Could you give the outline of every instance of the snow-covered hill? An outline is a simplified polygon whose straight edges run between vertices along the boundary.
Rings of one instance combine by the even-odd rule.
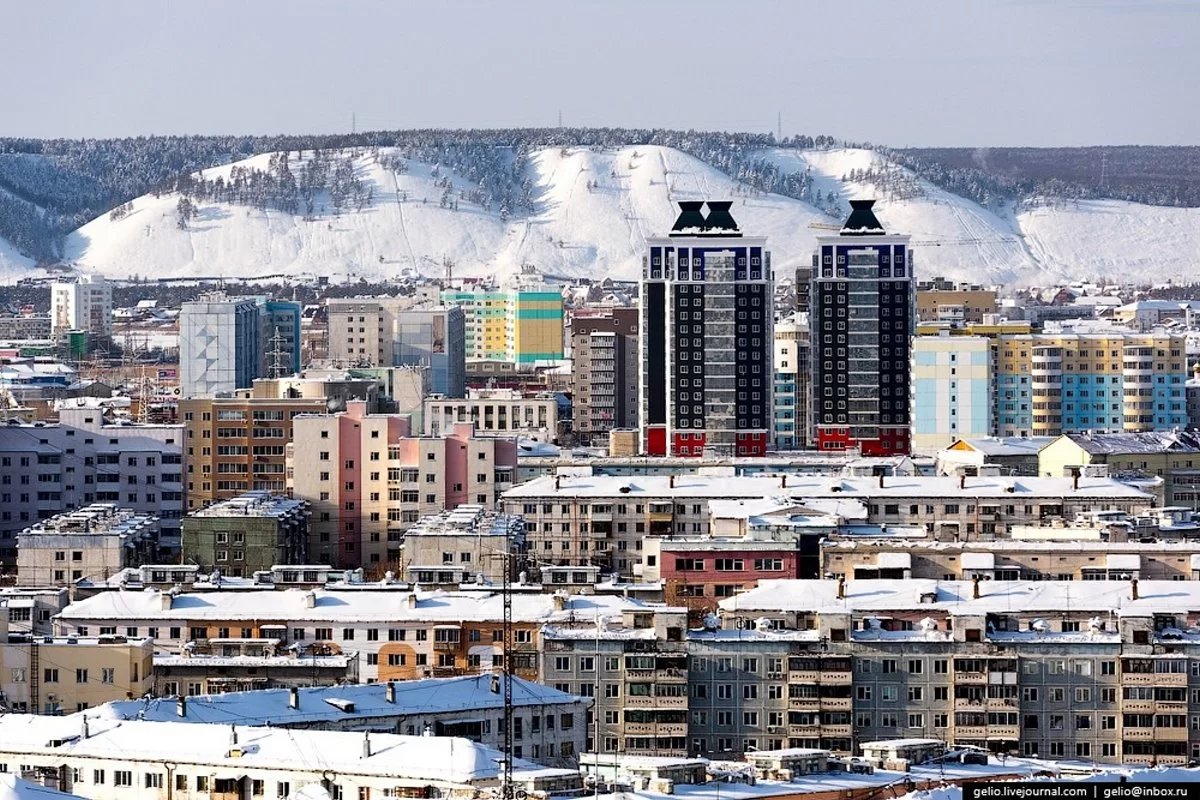
[[[11,281],[29,275],[34,260],[22,255],[11,243],[0,237],[0,280]]]
[[[733,215],[747,234],[767,235],[779,275],[809,260],[819,226],[841,222],[821,211],[833,193],[841,203],[852,197],[877,197],[879,216],[891,231],[913,234],[918,275],[939,275],[987,283],[1043,284],[1066,278],[1137,276],[1151,282],[1177,277],[1193,261],[1200,238],[1200,210],[1151,207],[1125,203],[1082,203],[1077,206],[1050,205],[1019,213],[1009,204],[988,208],[931,186],[868,150],[772,150],[761,153],[785,171],[808,172],[815,193],[809,202],[754,192],[707,164],[668,147],[640,146],[600,152],[582,148],[542,150],[531,155],[528,170],[537,209],[531,214],[502,215],[460,199],[443,208],[435,166],[409,161],[407,173],[395,174],[367,153],[354,157],[355,174],[371,190],[371,203],[333,216],[327,198],[312,218],[235,204],[203,202],[185,230],[177,225],[178,194],[134,199],[132,213],[115,221],[103,215],[67,237],[65,257],[86,269],[117,277],[264,276],[277,274],[375,278],[393,276],[410,267],[426,275],[442,275],[445,261],[453,261],[455,276],[514,273],[527,263],[556,276],[637,278],[647,236],[665,233],[674,219],[678,200],[734,199]],[[459,176],[452,176],[454,199],[473,185]],[[239,164],[265,169],[270,156],[260,155]],[[204,177],[229,176],[231,165],[204,172]]]

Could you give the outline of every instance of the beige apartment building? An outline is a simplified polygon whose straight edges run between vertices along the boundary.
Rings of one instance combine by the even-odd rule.
[[[559,428],[558,401],[553,393],[545,392],[530,394],[507,388],[493,389],[467,389],[466,398],[455,399],[436,395],[426,398],[424,405],[425,433],[435,436],[459,423],[474,423],[479,436],[517,436],[541,442],[556,441],[560,433]]]
[[[452,588],[464,584],[484,586],[502,584],[506,572],[510,581],[516,582],[525,565],[525,536],[524,521],[521,517],[498,514],[481,505],[469,504],[422,520],[404,533],[403,566],[402,575],[408,582],[425,587],[438,586]]]
[[[0,609],[0,683],[5,709],[10,713],[58,714],[74,712],[112,701],[144,696],[153,686],[153,641],[148,638],[130,638],[103,630],[98,637],[82,632],[62,637],[9,634],[9,609]]]
[[[158,518],[121,508],[115,504],[101,503],[62,513],[27,528],[17,536],[18,549],[17,568],[22,584],[30,586],[63,586],[82,580],[104,580],[126,568],[158,559]]]
[[[918,283],[916,295],[917,314],[919,322],[934,322],[983,323],[985,315],[994,315],[997,310],[997,290],[966,283],[956,283],[935,277],[932,281]]]

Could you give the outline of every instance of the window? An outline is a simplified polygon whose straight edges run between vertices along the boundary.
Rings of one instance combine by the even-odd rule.
[[[132,771],[124,770],[114,770],[113,779],[114,786],[127,787],[133,786]]]

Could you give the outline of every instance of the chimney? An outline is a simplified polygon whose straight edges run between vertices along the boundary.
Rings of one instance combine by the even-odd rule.
[[[238,746],[238,735],[236,730],[236,726],[231,724],[230,733],[230,747],[232,748]]]
[[[299,688],[294,686],[289,688],[289,707],[295,710],[299,710],[300,706]]]
[[[313,590],[309,590],[304,593],[303,599],[304,607],[310,609],[315,607],[316,601],[315,593]]]
[[[1131,590],[1131,594],[1132,600],[1139,600],[1138,579],[1135,578],[1130,580]]]
[[[885,478],[884,473],[881,471],[878,475],[878,488],[881,489],[885,488],[884,480]]]
[[[415,591],[408,594],[406,600],[406,604],[408,609],[413,609],[417,608],[418,604],[418,598]]]
[[[839,576],[837,580],[837,599],[845,599],[845,576]]]
[[[395,682],[392,680],[388,680],[386,686],[385,697],[387,703],[392,704],[396,703],[395,686]]]
[[[977,574],[973,579],[973,598],[978,600],[981,596],[981,579]]]
[[[557,475],[555,477],[555,490],[557,491],[561,489],[561,476]]]
[[[90,735],[88,719],[86,716],[83,716],[82,721],[81,735],[82,739],[88,739]]]
[[[964,472],[960,477],[960,483],[959,481],[960,490],[965,490],[966,478],[967,477]]]
[[[172,606],[173,596],[168,592],[161,592],[160,594],[161,610],[166,611],[171,610]]]
[[[552,594],[552,603],[554,611],[565,611],[566,601],[563,595],[559,593]]]
[[[781,488],[787,488],[787,476],[786,474],[781,476]]]
[[[494,694],[499,694],[500,690],[500,679],[498,675],[492,675],[491,678],[490,691]]]
[[[187,716],[187,698],[184,696],[180,696],[177,700],[177,706],[176,711],[178,716],[182,718]]]
[[[669,479],[669,487],[673,489],[674,487],[675,489],[675,476],[670,474]]]
[[[1081,471],[1081,468],[1076,467],[1073,468],[1071,473],[1072,477],[1073,491],[1078,491]]]
[[[371,757],[371,745],[368,731],[364,735],[362,750],[362,758],[367,759]]]

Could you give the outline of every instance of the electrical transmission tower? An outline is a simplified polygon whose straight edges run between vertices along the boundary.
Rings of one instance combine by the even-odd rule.
[[[279,379],[292,372],[290,369],[285,369],[285,354],[283,349],[283,345],[285,341],[280,328],[276,325],[274,334],[269,340],[271,348],[268,354],[269,359],[268,366],[269,375],[273,379]]]

